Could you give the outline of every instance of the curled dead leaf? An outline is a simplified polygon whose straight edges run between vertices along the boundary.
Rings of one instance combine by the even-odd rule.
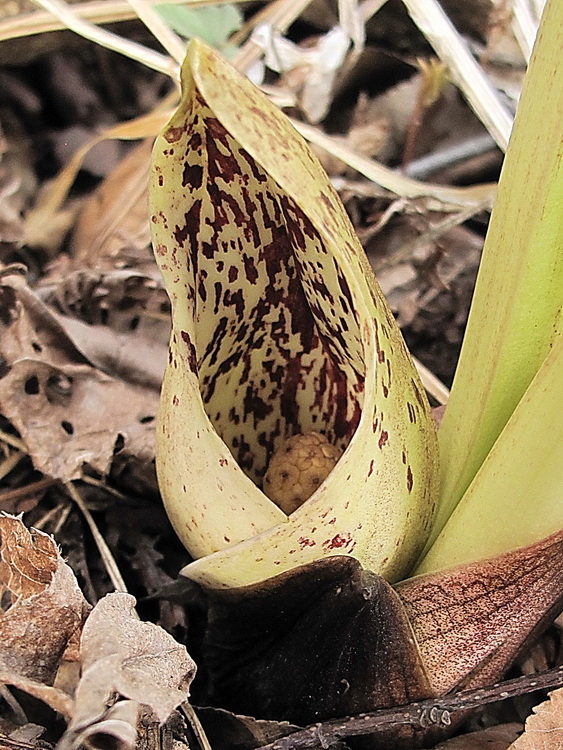
[[[549,694],[549,699],[533,708],[533,713],[526,721],[524,734],[509,746],[509,750],[554,750],[563,747],[563,689],[559,689]]]
[[[128,269],[105,272],[85,269],[69,273],[65,262],[61,261],[51,274],[37,289],[38,296],[47,303],[52,314],[88,361],[108,374],[136,384],[145,385],[159,391],[166,359],[169,334],[169,302],[160,279]]]
[[[4,680],[13,683],[21,678],[52,685],[63,654],[71,638],[81,626],[88,607],[71,570],[63,561],[52,538],[38,530],[28,530],[20,519],[2,513],[0,517],[0,589],[3,605],[0,615],[0,670]]]
[[[79,747],[87,739],[92,742],[95,735],[108,734],[115,738],[119,747],[133,747],[136,737],[136,724],[141,705],[148,706],[162,724],[176,707],[187,698],[189,686],[195,674],[196,666],[184,648],[161,628],[153,624],[139,621],[134,612],[135,599],[128,594],[113,593],[100,600],[86,621],[82,634],[81,645],[82,675],[75,694],[75,709],[67,730],[59,745],[59,750]]]

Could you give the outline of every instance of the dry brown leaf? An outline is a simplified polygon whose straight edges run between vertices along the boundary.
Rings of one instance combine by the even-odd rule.
[[[54,686],[46,685],[42,683],[17,674],[11,670],[3,671],[0,668],[0,683],[6,684],[16,688],[49,706],[52,709],[63,716],[66,721],[69,721],[72,715],[73,707],[73,700],[66,692]]]
[[[28,213],[25,223],[25,243],[30,246],[45,246],[46,231],[50,233],[51,226],[66,222],[63,217],[68,207],[63,207],[71,187],[86,156],[95,145],[108,138],[129,139],[148,138],[155,135],[162,128],[169,118],[166,108],[172,99],[162,101],[162,107],[158,107],[147,114],[109,127],[100,132],[76,151],[73,156],[56,178],[47,183],[41,193],[33,209]]]
[[[79,349],[91,363],[104,372],[120,378],[130,383],[135,383],[158,391],[162,383],[168,351],[167,343],[160,343],[142,336],[136,336],[131,333],[117,333],[107,326],[101,325],[89,325],[77,319],[56,314],[56,318]]]
[[[563,746],[563,688],[550,693],[548,700],[533,708],[533,713],[526,721],[524,734],[509,746],[509,750],[561,750]]]
[[[3,681],[17,684],[26,679],[51,685],[63,654],[72,636],[80,627],[88,607],[71,570],[62,560],[52,539],[40,531],[27,529],[19,518],[3,514],[0,517],[0,592],[3,608],[0,612],[0,669]]]
[[[91,195],[86,202],[77,220],[71,241],[70,251],[78,267],[114,266],[119,260],[135,258],[145,261],[152,258],[147,249],[150,245],[150,234],[147,204],[147,189],[152,139],[148,139],[134,148],[117,166]]]
[[[187,698],[189,686],[195,674],[195,665],[183,647],[161,628],[153,624],[139,621],[134,613],[135,599],[129,594],[115,593],[106,596],[98,603],[85,623],[81,644],[82,676],[75,694],[75,711],[66,733],[59,746],[59,750],[79,747],[87,741],[92,744],[94,735],[111,734],[121,747],[131,747],[135,742],[137,717],[141,705],[149,706],[160,722],[164,722],[176,707]]]
[[[154,455],[154,421],[158,404],[158,395],[154,390],[132,386],[114,379],[87,365],[71,365],[56,367],[35,359],[22,359],[13,364],[8,374],[0,380],[0,399],[4,413],[23,438],[36,468],[46,474],[65,481],[80,478],[85,464],[104,476],[109,472],[115,451],[123,440],[127,452],[143,456]]]
[[[144,387],[110,377],[91,365],[51,311],[29,288],[20,276],[12,275],[3,279],[0,291],[0,356],[4,363],[3,375],[0,379],[0,398],[3,414],[18,430],[26,444],[36,468],[48,475],[63,480],[77,479],[85,463],[104,476],[110,471],[116,447],[123,456],[132,456],[151,466],[154,455],[154,420],[158,403],[157,389]]]
[[[37,289],[38,296],[49,305],[52,314],[88,361],[110,375],[159,390],[166,358],[170,326],[169,317],[169,302],[160,278],[128,269],[105,272],[84,269],[70,274],[64,268],[65,263],[60,263]]]
[[[6,371],[15,361],[26,358],[38,358],[55,366],[62,365],[72,362],[76,364],[87,364],[86,360],[65,333],[48,308],[29,287],[21,274],[9,272],[11,267],[4,271],[0,281],[0,354]]]

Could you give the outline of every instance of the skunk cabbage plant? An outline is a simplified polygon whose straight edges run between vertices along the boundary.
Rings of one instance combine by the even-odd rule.
[[[183,70],[183,101],[154,149],[152,195],[155,252],[174,306],[169,362],[163,387],[158,462],[161,491],[174,528],[197,561],[189,575],[213,587],[254,583],[326,555],[351,554],[365,566],[392,581],[404,577],[416,559],[430,531],[437,492],[437,436],[424,391],[401,336],[341,204],[322,169],[284,116],[256,89],[201,43],[192,42]],[[319,432],[343,452],[334,470],[301,507],[288,516],[264,494],[261,484],[271,454],[286,437],[311,431]]]
[[[561,421],[554,406],[562,401],[560,307],[563,296],[563,272],[548,231],[532,280],[516,272],[531,261],[522,248],[514,274],[524,306],[529,306],[534,284],[560,300],[543,306],[542,320],[531,323],[519,313],[502,319],[510,342],[519,334],[542,338],[525,381],[483,441],[474,402],[466,434],[476,436],[465,457],[456,438],[441,450],[455,474],[441,483],[457,493],[464,521],[457,520],[451,497],[440,498],[437,436],[424,391],[397,327],[337,195],[313,154],[283,115],[256,88],[201,42],[192,41],[182,70],[182,101],[154,147],[150,194],[154,249],[172,304],[172,330],[158,426],[157,468],[163,499],[174,528],[194,559],[182,572],[207,590],[210,606],[205,649],[214,701],[239,711],[302,723],[406,702],[498,679],[525,643],[561,605],[563,574],[563,485]],[[274,462],[283,481],[301,482],[312,443],[324,450],[325,470],[291,513],[272,500],[268,487]],[[476,546],[464,539],[464,526],[494,540],[493,526],[503,527],[490,492],[502,493],[501,479],[510,487],[523,519],[507,520],[507,538]],[[561,160],[549,152],[542,167],[548,194],[544,201],[547,214],[561,207]],[[535,412],[549,423],[555,447],[549,467],[532,419]],[[494,358],[496,319],[482,324],[488,355],[467,349],[475,360]],[[542,500],[540,479],[525,472],[524,455],[544,466],[549,485]],[[540,523],[525,521],[526,492],[540,499],[532,512],[546,515]],[[515,293],[506,282],[498,292],[504,310]],[[562,86],[552,79],[550,95],[561,103]],[[532,180],[534,162],[517,154]],[[561,22],[561,11],[549,0],[549,12]],[[307,452],[295,447],[300,435],[307,437]],[[419,742],[409,731],[395,743]],[[488,282],[508,260],[500,256]],[[384,736],[372,739],[372,747],[387,745]],[[487,381],[499,389],[492,366]],[[507,201],[501,179],[498,202]],[[527,109],[533,86],[522,97]],[[560,149],[553,137],[544,147]],[[297,452],[299,467],[287,463]],[[541,72],[542,58],[530,65]],[[518,363],[513,344],[507,353]],[[525,484],[515,489],[512,475]],[[509,150],[506,169],[515,161]]]

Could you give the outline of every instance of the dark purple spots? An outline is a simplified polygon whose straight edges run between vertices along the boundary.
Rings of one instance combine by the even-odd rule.
[[[349,546],[353,540],[350,534],[346,532],[347,533],[341,534],[337,534],[331,539],[325,541],[322,546],[325,551],[328,551],[334,549],[338,549]]]
[[[216,245],[212,243],[206,242],[201,242],[201,253],[206,259],[210,260],[214,257],[216,250]]]
[[[254,159],[248,155],[247,151],[241,148],[239,151],[240,156],[245,160],[250,168],[253,178],[260,183],[267,182],[268,177],[264,173],[259,171],[258,167]]]
[[[300,537],[298,540],[301,549],[303,549],[307,547],[312,547],[316,545],[316,542],[306,537]]]
[[[200,151],[202,144],[202,140],[201,133],[195,130],[193,130],[188,141],[188,151],[191,150],[196,152]],[[199,119],[196,115],[193,125],[196,126]]]
[[[375,339],[377,354],[378,362],[382,364],[385,360],[385,353],[380,344],[378,330],[377,331],[377,324],[375,327]]]
[[[337,278],[339,286],[344,297],[348,304],[350,311],[355,315],[355,311],[351,292],[347,281],[345,277],[341,271],[337,267]]]
[[[170,127],[164,132],[164,136],[167,142],[172,143],[176,142],[180,140],[185,130],[184,126],[179,127]]]
[[[197,359],[197,355],[195,347],[192,342],[189,335],[186,331],[181,331],[181,336],[183,340],[186,344],[188,349],[188,365],[191,371],[197,374],[198,366]]]
[[[235,342],[242,342],[246,339],[250,325],[245,322],[242,322],[239,327],[238,331],[235,337]],[[262,387],[265,388],[266,386],[265,381]]]
[[[245,275],[248,282],[253,285],[257,282],[259,275],[255,265],[254,258],[243,254],[242,259],[243,259]]]
[[[243,400],[244,414],[253,417],[255,425],[256,427],[256,422],[263,420],[272,413],[273,409],[272,405],[265,402],[260,395],[259,391],[253,385],[248,385],[246,389],[245,395]]]
[[[198,293],[202,301],[205,302],[207,298],[207,290],[206,286],[205,281],[208,275],[206,271],[202,269],[198,274]]]
[[[270,230],[277,226],[279,222],[279,205],[278,205],[274,194],[268,192],[265,194],[259,191],[255,196],[256,203],[259,208],[261,219],[266,230]]]
[[[214,294],[215,292],[214,298],[215,302],[214,303],[214,314],[217,315],[219,311],[219,306],[221,302],[221,298],[223,289],[221,282],[216,281],[214,285]]]
[[[235,175],[242,175],[240,164],[230,150],[226,132],[224,128],[216,118],[208,117],[205,121],[206,128],[205,133],[205,144],[208,161],[208,167],[209,179],[213,184],[219,177],[228,183],[233,181]],[[223,147],[223,149],[218,148],[220,143]]]
[[[335,210],[337,210],[333,202],[327,194],[323,192],[320,193],[320,198],[323,203],[324,203],[330,214],[337,211]]]
[[[384,384],[382,384],[382,389],[383,395],[386,399],[388,397],[389,391],[388,387]]]
[[[239,272],[239,270],[237,266],[231,265],[229,269],[228,276],[229,282],[232,283],[237,280]]]
[[[416,398],[419,405],[423,410],[426,408],[426,400],[424,395],[420,388],[420,387],[417,381],[413,379],[411,379]]]
[[[245,310],[245,301],[242,289],[238,289],[234,292],[228,289],[224,292],[223,302],[224,308],[234,307],[237,316],[241,319],[244,314]]]
[[[189,240],[189,245],[194,255],[197,247],[198,235],[200,228],[200,220],[202,201],[199,199],[194,201],[190,208],[184,215],[185,223],[183,227],[177,226],[174,231],[174,237],[180,246],[184,246],[186,240]]]
[[[261,234],[258,228],[254,215],[257,211],[257,205],[254,199],[254,195],[250,195],[246,187],[241,186],[240,191],[244,204],[244,211],[241,216],[241,226],[244,226],[245,239],[257,248],[261,243]]]
[[[219,459],[219,464],[222,468],[223,467],[228,465],[228,459],[224,457],[223,457]]]
[[[411,465],[407,466],[407,489],[409,493],[412,491],[413,485],[413,476],[412,471],[410,466]]]
[[[415,424],[417,420],[416,417],[416,410],[414,406],[414,405],[409,402],[407,402],[408,417],[410,422],[410,423]]]
[[[201,165],[197,164],[191,165],[185,162],[182,178],[182,187],[190,187],[195,190],[201,188],[203,180],[203,169]]]
[[[388,432],[384,430],[382,430],[378,441],[378,446],[380,449],[385,445],[387,444],[388,440]]]
[[[162,187],[164,184],[164,178],[162,174],[159,174],[158,177],[158,183],[159,187]]]

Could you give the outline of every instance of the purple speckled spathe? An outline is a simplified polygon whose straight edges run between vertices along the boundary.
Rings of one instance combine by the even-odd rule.
[[[187,331],[180,332],[189,352],[188,361],[199,378],[202,398],[211,421],[246,473],[258,482],[277,439],[308,429],[322,430],[331,442],[345,448],[358,425],[361,413],[364,375],[362,368],[363,350],[354,301],[347,281],[335,258],[327,253],[319,236],[301,209],[273,183],[230,135],[200,100],[187,140],[177,127],[167,135],[171,142],[168,154],[173,161],[179,137],[187,146],[182,167],[182,188],[186,191],[183,221],[170,228],[176,244],[173,261],[186,264],[191,282],[187,292],[199,330],[212,332],[192,341]]]

